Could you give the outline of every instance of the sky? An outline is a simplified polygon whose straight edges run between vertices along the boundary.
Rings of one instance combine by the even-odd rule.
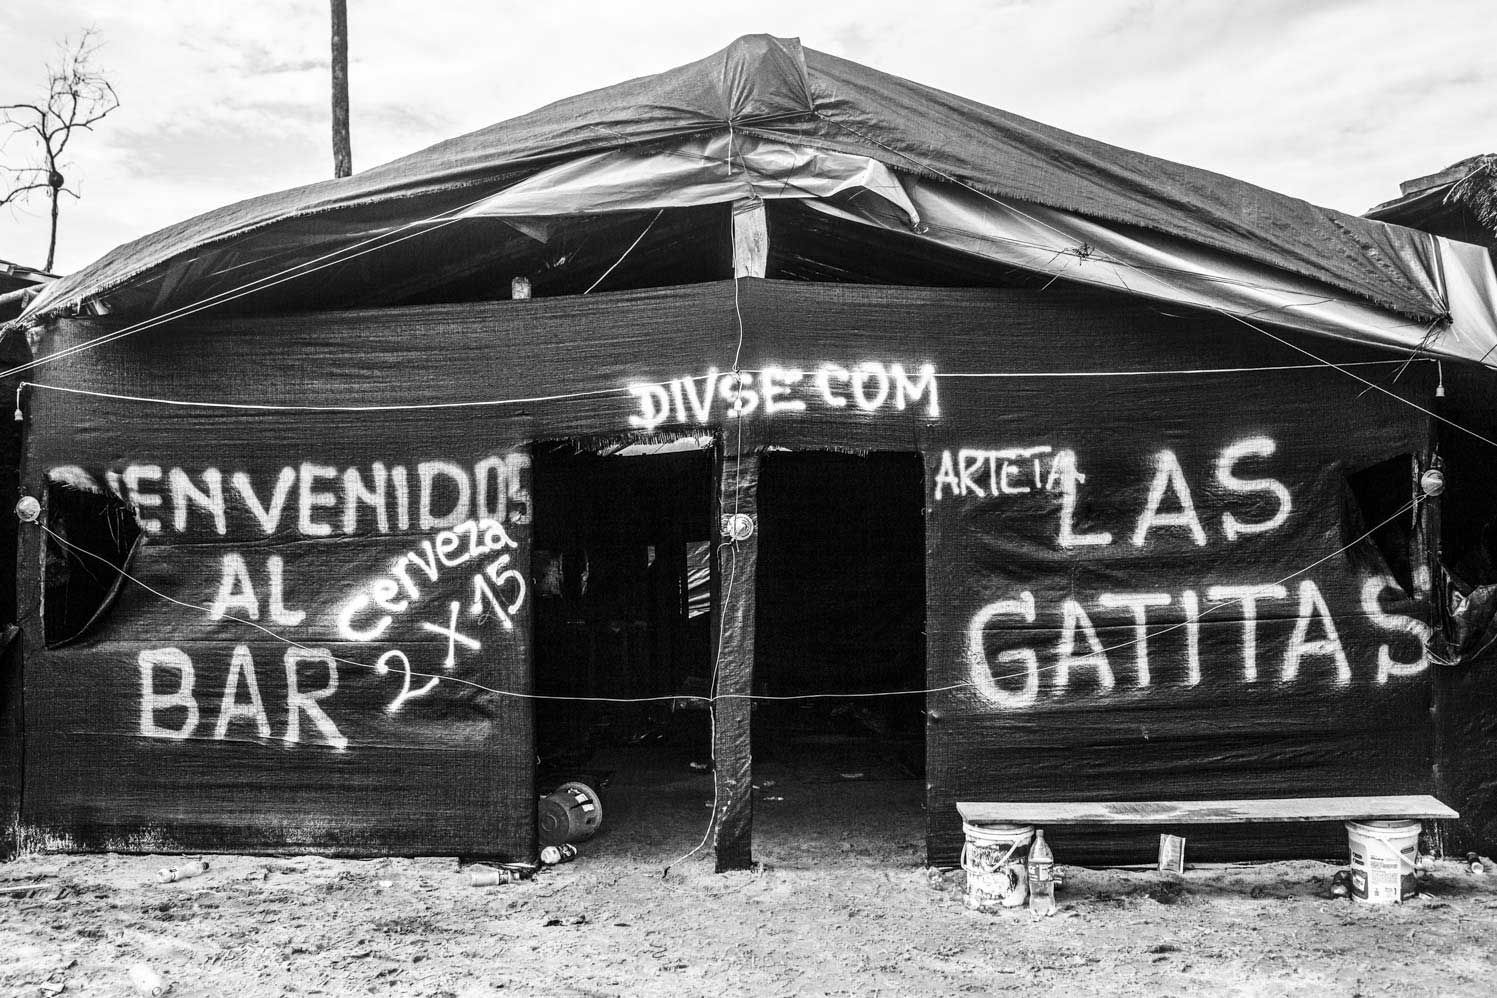
[[[992,2],[768,0],[735,8],[698,2],[502,4],[475,0],[349,0],[352,157],[356,171],[561,98],[693,61],[750,32],[799,37],[806,45],[1097,139],[1236,177],[1354,214],[1398,195],[1398,183],[1497,147],[1497,17],[1490,0],[1002,0]],[[101,44],[94,58],[121,96],[119,109],[72,145],[66,174],[83,199],[63,202],[55,272],[68,273],[131,239],[223,204],[331,176],[327,0],[47,0],[0,0],[0,104],[39,98],[59,43],[92,26]],[[38,199],[25,208],[0,207],[0,259],[40,267],[46,252],[46,203]],[[20,165],[22,142],[0,145],[0,165]]]

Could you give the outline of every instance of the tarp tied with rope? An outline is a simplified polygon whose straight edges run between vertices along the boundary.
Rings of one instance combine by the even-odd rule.
[[[315,308],[354,303],[347,289],[395,283],[415,301],[501,260],[546,269],[591,268],[597,261],[562,249],[537,255],[555,231],[543,218],[718,202],[746,195],[804,199],[839,216],[891,227],[908,237],[1056,275],[1336,335],[1471,360],[1489,358],[1497,339],[1491,266],[1462,254],[1457,243],[1319,207],[1233,179],[1097,142],[779,39],[749,35],[700,62],[568,99],[346,178],[256,198],[199,216],[129,244],[49,288],[21,320],[30,324],[81,305],[138,319],[222,294],[221,310]],[[929,217],[923,218],[900,185],[922,188]],[[319,278],[287,289],[282,278],[312,267]],[[669,255],[671,240],[643,251]]]

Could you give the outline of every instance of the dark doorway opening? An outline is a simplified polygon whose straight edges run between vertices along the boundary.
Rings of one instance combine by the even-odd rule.
[[[533,588],[535,693],[549,698],[536,701],[537,790],[544,795],[566,781],[581,780],[602,792],[603,816],[599,832],[581,847],[666,860],[696,844],[706,826],[713,793],[709,717],[705,704],[680,694],[708,695],[712,663],[710,574],[713,461],[700,440],[669,445],[639,445],[579,453],[571,444],[537,445],[534,452]]]
[[[756,857],[791,863],[801,851],[809,862],[827,849],[864,848],[919,860],[923,849],[925,696],[883,695],[925,687],[925,570],[923,465],[919,454],[876,452],[862,456],[821,452],[772,452],[763,456],[759,490],[760,528],[756,626],[755,693],[753,728]]]

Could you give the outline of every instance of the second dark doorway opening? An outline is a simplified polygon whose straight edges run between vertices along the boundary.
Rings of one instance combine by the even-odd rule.
[[[888,829],[888,842],[917,849],[923,832],[925,696],[917,694],[882,696],[925,687],[925,576],[922,459],[917,453],[876,452],[863,456],[824,452],[770,452],[763,457],[759,490],[760,529],[754,693],[763,696],[816,698],[756,701],[753,718],[756,854],[802,844],[811,849],[828,849],[874,817]]]

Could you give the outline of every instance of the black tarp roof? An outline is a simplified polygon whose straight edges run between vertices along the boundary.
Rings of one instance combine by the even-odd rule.
[[[990,194],[1081,213],[1092,218],[1161,232],[1310,277],[1403,314],[1432,320],[1446,311],[1417,264],[1417,234],[1280,195],[1241,181],[1091,140],[771,36],[754,34],[698,62],[567,99],[354,175],[254,198],[200,215],[129,243],[55,285],[24,317],[32,322],[150,275],[209,246],[228,246],[249,234],[286,230],[273,261],[277,269],[324,251],[344,233],[367,233],[370,218],[387,231],[501,189],[541,168],[583,154],[726,128],[814,147],[863,155],[901,169],[960,183]],[[240,271],[247,278],[261,276],[251,267]]]

